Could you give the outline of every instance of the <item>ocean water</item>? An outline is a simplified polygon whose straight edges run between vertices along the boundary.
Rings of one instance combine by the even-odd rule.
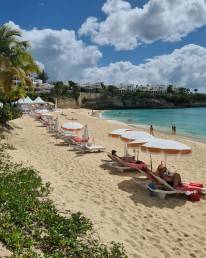
[[[148,127],[153,124],[154,129],[162,130],[162,131],[166,132],[171,133],[172,124],[176,124],[177,133],[182,134],[187,136],[191,136],[199,139],[206,140],[206,107],[202,108],[188,108],[166,109],[134,109],[114,110],[110,110],[102,112],[102,119],[108,119],[115,120],[124,122],[128,124],[137,124],[141,126]]]

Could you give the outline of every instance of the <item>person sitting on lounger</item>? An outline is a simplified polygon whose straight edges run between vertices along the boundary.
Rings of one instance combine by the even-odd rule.
[[[116,150],[112,150],[111,154],[113,155],[111,156],[114,156],[126,161],[129,162],[135,163],[136,161],[135,162],[135,157],[133,156],[123,156],[121,157],[117,155],[117,151]]]
[[[181,184],[181,177],[179,173],[173,173],[168,170],[163,164],[162,161],[161,163],[158,167],[155,173],[158,176],[164,180],[168,183],[175,188],[176,187]]]

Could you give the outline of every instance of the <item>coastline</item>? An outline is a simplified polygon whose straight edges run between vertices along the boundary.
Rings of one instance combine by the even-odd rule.
[[[172,196],[165,200],[150,196],[148,192],[136,185],[132,179],[133,173],[122,173],[106,168],[102,164],[102,160],[108,159],[106,153],[80,154],[67,145],[63,144],[61,140],[57,139],[51,134],[37,121],[25,114],[22,118],[11,121],[15,128],[8,137],[8,143],[16,148],[9,149],[9,153],[15,161],[25,163],[34,167],[38,170],[44,182],[50,182],[53,190],[50,196],[59,210],[64,214],[79,211],[92,220],[95,226],[95,230],[103,242],[107,243],[113,240],[123,243],[129,258],[143,257],[161,258],[166,257],[170,258],[191,257],[191,253],[196,254],[198,258],[204,258],[206,254],[206,248],[204,244],[206,240],[205,234],[206,226],[204,222],[206,212],[205,199],[195,203],[187,201],[184,197]],[[64,115],[59,114],[60,125],[72,117],[83,125],[88,124],[89,136],[94,137],[95,144],[104,146],[108,152],[115,148],[120,156],[124,153],[124,145],[122,141],[108,137],[108,132],[126,126],[119,122],[103,120],[96,116],[91,116],[91,110],[85,109],[64,109]],[[191,157],[175,157],[171,156],[168,160],[168,169],[179,172],[185,181],[206,183],[206,172],[205,165],[206,145],[186,138],[181,141],[192,147],[193,151]],[[154,169],[163,160],[163,156],[153,156]],[[149,154],[141,152],[139,157],[148,164],[150,159]],[[167,135],[157,132],[157,136],[172,139],[171,135]]]
[[[160,126],[156,126],[154,131],[158,133],[158,135],[166,136],[166,138],[171,137],[185,140],[189,142],[189,141],[201,143],[206,144],[206,138],[202,137],[198,137],[194,136],[184,133],[179,133],[179,132],[174,135],[162,129],[161,128]],[[98,114],[99,119],[100,119],[113,122],[117,122],[122,125],[128,127],[132,127],[138,130],[143,130],[148,132],[149,125],[145,124],[131,123],[127,123],[127,122],[116,119],[110,119],[109,117],[103,116],[103,113],[106,111],[110,111],[108,110],[99,110],[99,116]]]

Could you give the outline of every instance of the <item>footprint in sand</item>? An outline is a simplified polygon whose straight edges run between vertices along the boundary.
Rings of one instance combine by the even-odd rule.
[[[120,231],[116,228],[114,228],[110,231],[116,234],[120,233],[118,232]]]
[[[114,219],[112,219],[113,222],[116,226],[121,227],[122,225],[123,224],[119,221]]]
[[[134,240],[129,239],[125,239],[126,242],[130,244],[133,248],[136,248],[137,246],[136,242],[132,241]]]
[[[100,212],[100,216],[104,218],[106,217],[106,214],[104,210],[101,210]]]

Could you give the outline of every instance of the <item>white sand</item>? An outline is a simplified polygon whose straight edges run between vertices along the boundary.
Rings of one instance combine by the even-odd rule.
[[[101,166],[101,159],[107,158],[105,153],[79,155],[67,146],[63,145],[50,134],[46,130],[41,124],[28,116],[12,121],[16,128],[10,137],[9,141],[16,149],[9,151],[15,161],[22,161],[38,169],[44,181],[50,181],[53,189],[51,196],[58,208],[66,214],[70,210],[74,212],[80,211],[92,220],[102,241],[107,243],[113,240],[123,242],[129,257],[147,257],[151,258],[172,257],[191,257],[206,258],[206,253],[206,201],[202,200],[199,202],[193,203],[182,197],[170,197],[166,200],[162,200],[149,196],[148,192],[141,189],[131,180],[132,173],[121,174],[114,171],[104,170]],[[172,170],[179,171],[185,180],[202,182],[206,184],[206,145],[187,139],[178,139],[180,137],[157,135],[180,140],[193,148],[193,155],[187,158],[168,158],[168,167]],[[61,121],[65,121],[69,118],[76,118],[83,124],[88,124],[90,135],[94,135],[96,143],[105,146],[107,150],[117,149],[120,155],[123,154],[123,144],[120,140],[109,138],[108,133],[115,129],[124,127],[114,122],[101,120],[87,114],[92,112],[84,109],[78,110],[68,110],[64,111],[66,116],[59,115]],[[140,158],[149,163],[149,155],[141,153]],[[155,168],[162,158],[157,156],[153,158]]]

